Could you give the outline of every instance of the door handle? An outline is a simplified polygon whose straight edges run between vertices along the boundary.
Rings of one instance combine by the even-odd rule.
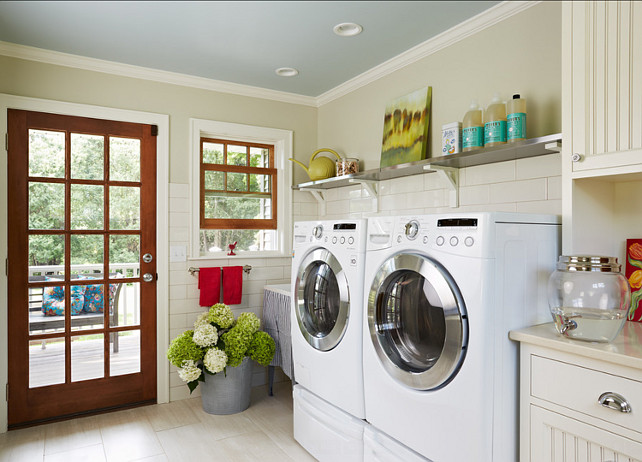
[[[151,282],[154,280],[154,276],[150,273],[145,273],[143,276],[143,281],[146,282]]]

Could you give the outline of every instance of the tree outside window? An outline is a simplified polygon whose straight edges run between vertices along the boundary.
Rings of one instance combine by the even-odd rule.
[[[236,251],[251,251],[276,250],[277,210],[277,171],[275,167],[274,145],[216,139],[201,137],[200,145],[200,255],[228,250],[228,245],[236,242]]]

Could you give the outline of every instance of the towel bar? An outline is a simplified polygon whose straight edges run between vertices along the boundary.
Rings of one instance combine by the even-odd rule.
[[[193,277],[195,273],[200,271],[200,269],[195,267],[189,267],[188,271]],[[244,265],[243,267],[243,271],[247,274],[249,275],[251,270],[252,270],[252,266],[250,265]]]

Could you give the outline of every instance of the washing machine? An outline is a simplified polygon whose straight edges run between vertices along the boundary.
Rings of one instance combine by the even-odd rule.
[[[348,455],[344,453],[326,454],[330,460],[334,456],[358,460],[362,455],[362,436],[356,437],[348,446],[339,444],[338,439],[350,434],[362,435],[365,412],[362,369],[363,289],[366,221],[362,219],[298,222],[294,224],[293,240],[291,332],[295,387],[294,400],[295,439],[318,459],[323,459],[314,449],[321,447],[331,451],[346,447],[358,448],[359,453]],[[338,416],[346,415],[345,427],[354,427],[354,431],[337,433],[337,440],[319,443],[319,435],[326,431],[319,426],[320,415],[330,416],[324,419],[339,428]],[[327,406],[335,406],[341,412],[336,412]]]
[[[365,304],[363,358],[366,419],[371,425],[433,462],[501,462],[518,460],[518,347],[507,338],[510,330],[551,320],[546,295],[546,282],[555,265],[560,246],[560,222],[557,216],[493,212],[369,218],[368,223],[364,300]]]

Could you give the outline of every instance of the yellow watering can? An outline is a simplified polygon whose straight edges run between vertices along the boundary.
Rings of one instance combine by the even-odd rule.
[[[315,151],[312,155],[309,162],[309,166],[307,167],[299,161],[291,158],[289,160],[299,164],[307,173],[312,181],[320,180],[332,177],[335,175],[335,161],[327,157],[321,156],[315,159],[315,157],[321,152],[326,151],[335,155],[339,161],[343,159],[334,150],[323,148]]]

